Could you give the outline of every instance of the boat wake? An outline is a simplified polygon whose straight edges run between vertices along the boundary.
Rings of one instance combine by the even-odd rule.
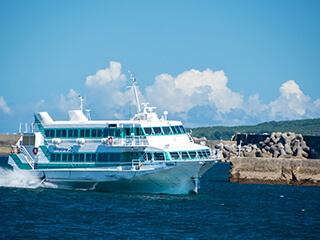
[[[0,168],[0,187],[6,187],[27,188],[31,188],[33,189],[42,187],[45,188],[56,188],[55,184],[47,183],[40,179],[29,172],[27,171],[13,171],[6,169]]]

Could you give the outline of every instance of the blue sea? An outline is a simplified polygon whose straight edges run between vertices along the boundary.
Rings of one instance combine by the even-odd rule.
[[[0,187],[0,239],[189,239],[320,239],[320,187],[273,185],[238,184],[228,182],[228,164],[221,163],[207,172],[201,180],[201,188],[198,195],[171,195],[106,193],[102,192],[61,190],[52,188],[39,188],[19,176],[2,176]]]

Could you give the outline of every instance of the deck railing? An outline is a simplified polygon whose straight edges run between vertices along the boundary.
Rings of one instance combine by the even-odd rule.
[[[22,144],[19,148],[20,152],[21,153],[25,156],[27,161],[33,169],[34,167],[34,160],[31,156],[30,154]]]

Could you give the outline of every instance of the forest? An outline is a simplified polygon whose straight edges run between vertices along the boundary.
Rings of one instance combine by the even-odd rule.
[[[233,135],[237,133],[256,134],[261,134],[266,133],[270,134],[273,132],[292,132],[297,134],[301,134],[305,136],[320,136],[320,118],[315,119],[296,120],[286,121],[274,121],[262,123],[256,125],[246,126],[232,126],[234,127],[216,126],[207,127],[191,128],[187,129],[188,133],[192,129],[192,137],[196,137],[198,138],[205,137],[209,140],[230,140]]]

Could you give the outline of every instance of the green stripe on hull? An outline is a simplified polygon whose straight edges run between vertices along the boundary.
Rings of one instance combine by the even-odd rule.
[[[22,163],[22,162],[17,154],[11,154],[11,156],[14,161],[19,168],[23,170],[31,170],[32,168],[29,164],[25,163]]]

